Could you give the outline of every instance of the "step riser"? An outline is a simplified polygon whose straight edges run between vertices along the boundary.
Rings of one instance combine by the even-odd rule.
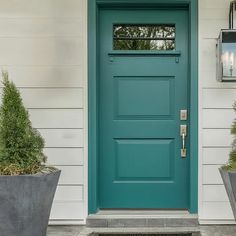
[[[100,227],[111,228],[115,228],[126,227],[124,228],[133,227],[195,227],[199,226],[198,220],[194,218],[195,219],[183,218],[159,218],[157,219],[153,218],[149,219],[145,218],[131,219],[130,218],[124,219],[126,218],[118,219],[117,218],[111,219],[113,218],[105,219],[101,218],[99,219],[95,219],[87,218],[86,225],[88,227]]]
[[[134,234],[136,233],[120,234],[113,233],[111,234],[99,234],[93,233],[89,236],[200,236],[202,235],[198,232],[188,233],[179,233],[181,232],[177,233],[176,232],[170,233],[170,232],[168,233],[154,233],[156,234],[151,233],[150,235],[150,233],[142,234],[138,233]]]

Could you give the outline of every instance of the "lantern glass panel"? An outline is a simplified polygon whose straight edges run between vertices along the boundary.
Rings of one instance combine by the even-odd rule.
[[[222,39],[222,54],[221,58],[223,69],[223,77],[225,78],[236,77],[236,33],[234,32],[223,32]]]
[[[223,43],[222,46],[222,54],[223,72],[223,77],[236,77],[236,43]]]

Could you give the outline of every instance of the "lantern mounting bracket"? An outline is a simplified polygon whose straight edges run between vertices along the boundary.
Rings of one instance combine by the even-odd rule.
[[[229,29],[233,29],[234,27],[234,12],[236,9],[236,0],[230,2],[229,17]]]

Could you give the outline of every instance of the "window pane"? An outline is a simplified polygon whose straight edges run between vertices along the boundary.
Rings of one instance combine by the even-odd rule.
[[[125,37],[132,38],[136,37],[141,38],[174,38],[175,36],[175,27],[172,25],[150,25],[146,26],[138,25],[115,25],[114,28],[114,37]]]
[[[127,25],[114,25],[113,30],[113,36],[114,40],[113,47],[116,50],[175,50],[175,26],[173,25]]]
[[[174,50],[175,48],[175,41],[173,40],[134,40],[130,39],[132,40],[114,40],[114,49],[117,50]]]

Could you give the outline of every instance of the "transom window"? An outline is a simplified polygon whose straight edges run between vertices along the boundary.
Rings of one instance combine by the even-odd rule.
[[[171,24],[142,25],[132,24],[117,24],[113,26],[113,49],[116,50],[175,50],[175,25]]]

